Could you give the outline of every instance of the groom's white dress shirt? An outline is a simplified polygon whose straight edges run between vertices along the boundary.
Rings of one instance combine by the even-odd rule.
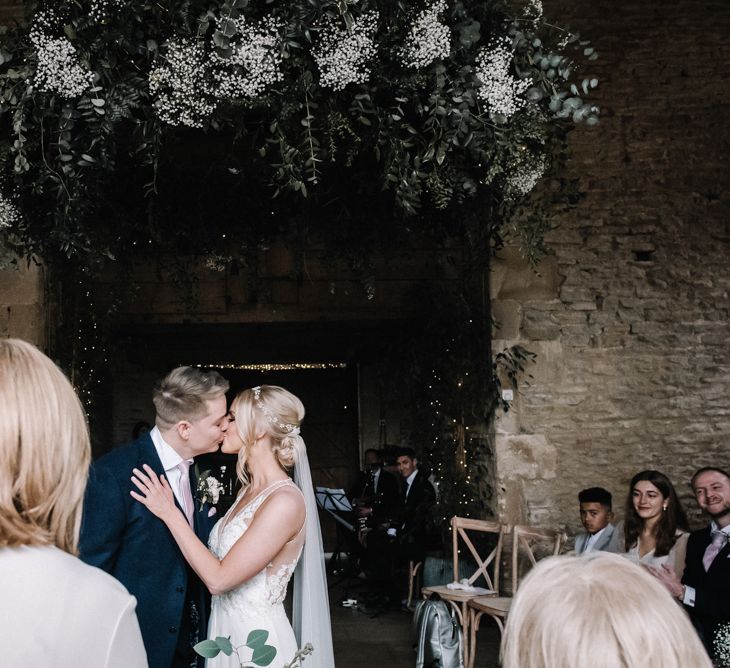
[[[180,484],[181,474],[178,466],[183,459],[163,438],[158,428],[155,426],[150,432],[151,439],[165,471],[165,476],[180,506],[184,508],[184,503],[181,493]]]

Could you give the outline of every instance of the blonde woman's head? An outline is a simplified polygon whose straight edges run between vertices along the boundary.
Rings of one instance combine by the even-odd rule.
[[[234,430],[242,445],[238,450],[237,472],[240,479],[246,484],[249,478],[246,462],[249,450],[257,440],[257,435],[264,433],[270,437],[272,451],[281,467],[287,471],[294,466],[296,459],[296,445],[299,439],[299,427],[305,415],[304,405],[295,395],[281,387],[270,385],[265,385],[240,392],[231,403],[230,411],[233,421],[229,427],[228,442],[234,435],[229,433]],[[225,441],[223,450],[228,449]]]
[[[686,614],[659,582],[645,570],[619,555],[598,552],[578,557],[562,556],[545,559],[536,566],[520,585],[509,614],[502,643],[503,668],[586,668],[688,668],[711,668],[711,664]]]
[[[27,545],[54,545],[70,553],[76,553],[84,492],[90,459],[90,441],[85,415],[80,402],[68,380],[52,361],[31,344],[17,339],[0,339],[0,480],[0,547]]]

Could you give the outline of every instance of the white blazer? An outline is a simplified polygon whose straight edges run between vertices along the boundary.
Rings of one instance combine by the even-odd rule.
[[[148,664],[135,611],[136,601],[119,582],[103,571],[85,564],[75,557],[54,547],[24,546],[15,548],[0,548],[0,637],[2,643],[2,664],[6,666],[35,666],[87,668],[147,668]]]

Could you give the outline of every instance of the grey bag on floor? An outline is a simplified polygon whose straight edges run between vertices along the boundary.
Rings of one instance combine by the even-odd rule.
[[[463,668],[462,631],[451,606],[440,598],[437,594],[433,594],[429,599],[419,602],[414,613],[414,625],[417,655],[416,662],[416,668]]]

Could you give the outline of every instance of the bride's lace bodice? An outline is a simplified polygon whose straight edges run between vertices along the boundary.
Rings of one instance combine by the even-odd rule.
[[[212,597],[230,614],[246,615],[267,614],[273,607],[281,605],[285,599],[288,583],[297,565],[303,547],[303,535],[301,531],[297,536],[286,544],[275,558],[259,573],[239,586],[219,596]],[[217,558],[222,559],[249,527],[256,512],[271,493],[284,486],[289,485],[296,487],[292,481],[284,480],[273,484],[264,490],[233,517],[228,516],[236,510],[236,503],[229,511],[214,527],[209,537],[209,548]]]

